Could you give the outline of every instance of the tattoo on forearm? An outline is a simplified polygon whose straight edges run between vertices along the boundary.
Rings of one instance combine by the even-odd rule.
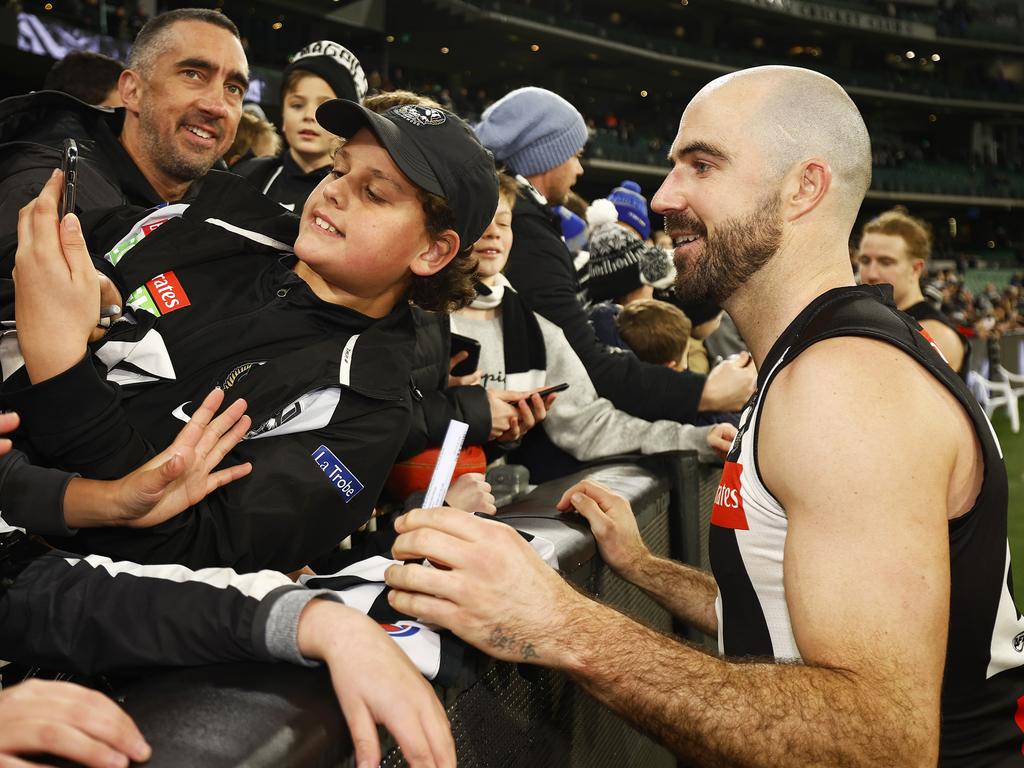
[[[524,662],[539,658],[534,646],[530,641],[518,637],[500,625],[496,625],[488,638],[489,645],[494,648],[512,651],[519,654]]]

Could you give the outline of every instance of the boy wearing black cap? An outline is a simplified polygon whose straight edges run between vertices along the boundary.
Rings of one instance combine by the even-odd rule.
[[[359,102],[367,92],[367,78],[356,56],[344,46],[329,40],[322,40],[310,44],[295,54],[284,71],[281,93],[282,115],[282,129],[287,145],[276,158],[245,160],[233,170],[257,185],[263,193],[289,210],[300,212],[306,199],[331,169],[331,150],[336,137],[317,123],[316,111],[323,102],[338,98]]]
[[[493,161],[460,118],[439,109],[404,105],[377,115],[348,100],[321,105],[317,120],[348,140],[297,220],[229,174],[213,175],[192,204],[158,209],[105,256],[124,298],[134,310],[86,355],[87,329],[68,329],[47,307],[95,296],[56,269],[54,278],[20,265],[86,251],[75,216],[56,222],[59,173],[32,205],[19,243],[18,334],[25,366],[5,372],[3,407],[19,410],[28,438],[46,463],[93,477],[117,477],[165,446],[212,384],[226,389],[228,402],[244,396],[254,425],[228,461],[251,461],[255,470],[245,482],[221,488],[174,520],[145,531],[114,529],[82,531],[61,546],[145,562],[177,562],[194,567],[229,565],[241,569],[296,570],[329,550],[367,520],[409,426],[409,367],[415,340],[408,302],[445,312],[466,304],[473,295],[471,246],[490,221],[498,199]]]

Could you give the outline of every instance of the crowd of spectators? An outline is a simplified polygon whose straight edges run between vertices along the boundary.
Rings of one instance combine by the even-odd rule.
[[[0,400],[0,430],[13,438],[0,442],[0,615],[0,657],[91,674],[138,667],[252,660],[328,665],[361,764],[380,762],[376,724],[389,728],[412,766],[454,765],[454,743],[442,706],[426,682],[445,673],[441,642],[397,646],[380,627],[400,621],[436,638],[449,623],[423,621],[442,592],[417,591],[407,580],[425,572],[439,585],[473,558],[504,579],[522,571],[493,566],[488,557],[519,557],[542,583],[561,582],[539,558],[545,545],[493,520],[494,498],[482,472],[497,463],[523,463],[537,480],[566,476],[594,458],[687,449],[707,464],[738,457],[738,415],[755,393],[754,355],[715,338],[723,321],[721,280],[690,297],[673,255],[709,236],[705,229],[652,231],[647,192],[628,179],[591,204],[572,198],[585,146],[602,130],[626,146],[641,141],[632,121],[610,112],[589,120],[561,95],[532,86],[499,97],[433,85],[411,93],[402,77],[367,76],[351,51],[329,40],[312,41],[283,70],[284,146],[263,116],[244,112],[249,67],[237,27],[220,12],[187,8],[145,20],[128,6],[117,6],[127,36],[141,26],[127,63],[77,58],[76,73],[94,71],[82,100],[119,106],[105,110],[47,91],[11,98],[0,121],[0,310],[3,322]],[[36,700],[80,699],[80,691],[34,684],[0,693],[0,712],[25,700],[52,726],[0,745],[0,757],[48,750],[84,760],[83,735],[94,741],[88,760],[119,765],[150,754],[141,736],[125,721],[112,733],[97,732],[90,717],[69,725]],[[972,296],[952,274],[941,273],[932,287],[950,313],[989,335],[1021,326],[1022,280]],[[427,479],[408,470],[435,456],[453,419],[467,425],[465,453],[481,463],[461,470],[437,508],[433,533],[421,509]],[[859,175],[867,179],[867,137],[859,114],[834,81],[810,83],[862,141]],[[584,483],[572,488],[557,508],[609,514],[622,500]],[[456,374],[453,332],[476,341],[478,356],[468,373]],[[637,558],[619,557],[599,519],[588,517],[610,563],[624,572]],[[482,640],[467,629],[462,639],[501,655],[513,643],[496,628]],[[70,202],[67,174],[54,171],[73,154],[80,194]],[[352,594],[369,583],[391,596],[364,606]],[[449,558],[420,551],[458,535]],[[481,531],[477,558],[457,554]],[[715,610],[705,574],[703,616]],[[91,19],[95,5],[86,2],[73,11]],[[53,79],[54,88],[73,90],[72,79]],[[475,601],[479,609],[497,610],[497,600]]]
[[[952,269],[940,269],[923,281],[923,288],[926,296],[940,307],[945,314],[980,338],[997,337],[1005,333],[1024,330],[1024,273],[1018,272],[1011,277],[1006,285],[1000,287],[992,282],[986,283],[983,290],[976,293],[964,284],[963,275]]]

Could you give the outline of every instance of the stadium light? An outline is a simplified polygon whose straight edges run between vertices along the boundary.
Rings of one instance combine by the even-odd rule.
[[[908,50],[907,52],[906,50],[905,56],[908,60],[912,60],[916,57],[916,53],[912,50]]]
[[[938,62],[942,59],[941,58],[940,54],[937,53],[933,53],[930,58],[934,62]]]

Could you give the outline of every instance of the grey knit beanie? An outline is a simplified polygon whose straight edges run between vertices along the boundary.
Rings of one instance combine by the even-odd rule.
[[[562,164],[578,153],[587,142],[588,132],[584,119],[575,107],[559,95],[540,87],[524,87],[510,92],[486,109],[474,129],[482,144],[494,154],[497,161],[506,165],[516,173],[529,176],[545,172]]]

